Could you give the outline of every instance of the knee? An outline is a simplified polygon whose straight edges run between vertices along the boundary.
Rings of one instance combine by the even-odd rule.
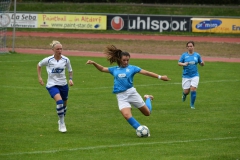
[[[195,87],[191,86],[190,90],[192,91],[196,91],[198,89]]]
[[[123,117],[127,120],[132,117],[132,114],[130,113],[122,113]]]
[[[188,95],[190,91],[190,87],[189,89],[183,89],[183,93],[186,95]]]

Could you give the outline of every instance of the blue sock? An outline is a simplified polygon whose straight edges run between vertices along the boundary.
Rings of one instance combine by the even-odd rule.
[[[152,110],[151,99],[152,98],[147,98],[145,104],[146,102],[146,105],[151,113]]]
[[[191,91],[191,106],[194,107],[194,105],[196,98],[196,91]]]
[[[130,125],[135,129],[137,129],[140,125],[138,121],[133,117],[132,117],[127,120]]]

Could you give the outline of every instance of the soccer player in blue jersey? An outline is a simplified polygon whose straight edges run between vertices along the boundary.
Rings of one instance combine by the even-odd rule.
[[[67,108],[68,92],[69,90],[65,74],[65,69],[66,67],[69,73],[69,85],[72,86],[74,84],[72,80],[73,73],[70,61],[68,58],[62,55],[62,44],[58,41],[54,41],[50,44],[54,54],[54,55],[47,57],[40,61],[37,65],[37,70],[39,83],[44,86],[44,83],[41,76],[41,67],[46,66],[47,71],[48,75],[48,79],[47,81],[46,88],[48,91],[50,95],[56,102],[56,108],[59,119],[58,124],[58,128],[60,132],[65,132],[67,131],[66,126],[64,120],[64,116],[65,118]]]
[[[87,60],[86,64],[93,64],[99,71],[109,73],[114,77],[114,81],[113,92],[116,95],[118,102],[119,109],[122,115],[133,128],[136,129],[140,126],[140,123],[132,116],[131,109],[131,105],[139,109],[145,116],[149,116],[150,114],[152,109],[151,100],[153,100],[153,96],[151,95],[143,95],[146,100],[145,103],[142,98],[133,86],[133,78],[136,73],[138,73],[165,81],[171,80],[166,76],[167,75],[162,76],[152,72],[142,69],[139,67],[132,65],[129,64],[130,56],[129,52],[124,52],[119,49],[118,49],[113,45],[111,45],[106,47],[106,49],[104,53],[107,55],[107,60],[111,63],[109,64],[117,63],[117,66],[109,67],[104,67],[101,65],[91,60]]]
[[[193,41],[189,41],[186,45],[188,51],[183,53],[180,58],[178,62],[179,67],[180,66],[183,66],[182,81],[182,89],[183,87],[182,99],[183,103],[185,101],[187,96],[189,93],[189,91],[191,96],[190,105],[191,109],[195,109],[195,108],[194,104],[196,99],[197,93],[196,91],[199,83],[199,75],[197,65],[199,64],[204,67],[204,63],[199,53],[195,52],[194,51],[194,43]]]

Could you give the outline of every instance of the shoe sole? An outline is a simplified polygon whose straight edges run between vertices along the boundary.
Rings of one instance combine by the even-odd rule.
[[[144,95],[144,96],[145,99],[150,98],[152,100],[155,98],[151,95]]]

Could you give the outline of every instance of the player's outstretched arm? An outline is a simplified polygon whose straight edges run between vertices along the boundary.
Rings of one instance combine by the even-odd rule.
[[[164,81],[167,81],[172,80],[170,79],[165,75],[162,76],[158,74],[145,70],[142,69],[139,73],[141,74],[155,78],[157,78]]]
[[[91,60],[89,60],[85,63],[88,64],[93,64],[95,67],[96,68],[100,71],[103,72],[107,72],[108,74],[109,71],[107,67],[103,67],[103,66]]]

